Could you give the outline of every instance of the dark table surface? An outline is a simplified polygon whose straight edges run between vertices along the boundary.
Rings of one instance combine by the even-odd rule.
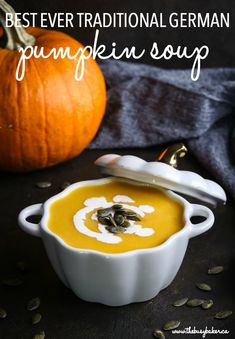
[[[17,226],[17,216],[21,209],[28,205],[44,201],[60,191],[60,185],[65,181],[75,182],[82,180],[101,177],[99,173],[93,165],[93,160],[104,152],[87,150],[79,157],[66,163],[44,170],[28,174],[12,174],[0,173],[0,214],[1,218],[0,237],[0,278],[17,277],[23,279],[23,285],[16,287],[9,287],[0,285],[0,307],[4,307],[9,312],[5,320],[0,319],[0,339],[11,339],[30,338],[40,330],[44,330],[48,339],[91,339],[95,338],[104,339],[115,338],[132,339],[143,339],[151,338],[153,329],[161,326],[168,320],[177,319],[181,321],[181,329],[190,326],[200,329],[210,328],[230,330],[230,334],[224,338],[235,338],[235,325],[233,316],[225,320],[215,320],[213,317],[216,312],[226,308],[235,311],[234,285],[235,255],[235,241],[234,222],[235,216],[234,203],[229,200],[227,205],[215,210],[216,221],[214,227],[206,233],[190,240],[184,261],[175,279],[171,285],[151,301],[114,308],[98,304],[88,303],[79,299],[61,283],[54,272],[46,255],[42,241],[38,238],[27,235]],[[173,301],[183,296],[213,299],[215,304],[210,310],[192,309],[186,306],[175,308],[171,305]],[[41,322],[35,326],[31,324],[32,312],[26,311],[26,304],[32,297],[40,297],[41,305],[39,310],[43,317]],[[149,160],[156,158],[157,150],[152,148],[143,150],[120,150],[121,154],[131,153]],[[181,168],[196,171],[204,175],[208,176],[198,165],[194,159],[189,156],[181,164]],[[212,276],[207,274],[207,268],[214,265],[225,265],[225,270],[222,274]],[[205,292],[198,290],[195,286],[195,282],[208,282],[212,287],[212,292]],[[39,189],[35,187],[35,182],[47,180],[52,181],[52,187],[45,189]],[[17,268],[17,264],[20,260],[28,264],[29,268],[28,272],[22,273]],[[187,338],[187,335],[174,335],[167,332],[167,338]],[[207,338],[220,337],[223,335],[208,335]],[[201,338],[201,335],[194,335],[193,338]]]

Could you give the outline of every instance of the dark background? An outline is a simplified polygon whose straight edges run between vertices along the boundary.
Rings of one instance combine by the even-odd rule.
[[[212,230],[191,240],[181,268],[174,282],[151,301],[117,308],[112,308],[97,304],[87,303],[79,299],[59,281],[48,260],[41,240],[30,236],[21,231],[17,225],[17,216],[21,209],[34,203],[42,202],[60,191],[60,185],[65,181],[73,182],[101,177],[93,165],[93,161],[104,152],[87,149],[82,155],[66,163],[44,170],[28,174],[14,174],[0,173],[0,279],[11,277],[19,277],[24,281],[21,286],[13,288],[0,285],[0,307],[4,307],[8,313],[7,319],[0,319],[0,339],[29,339],[40,330],[44,330],[48,339],[151,339],[153,329],[161,327],[168,320],[177,319],[181,321],[181,329],[188,326],[195,326],[199,329],[212,328],[229,330],[230,334],[226,336],[208,335],[207,338],[235,338],[234,316],[224,321],[217,321],[213,319],[214,314],[224,308],[235,310],[234,278],[235,262],[235,244],[234,224],[235,216],[234,203],[229,197],[227,206],[215,210],[216,221]],[[231,29],[152,29],[148,30],[118,29],[114,30],[110,29],[101,30],[102,42],[108,45],[114,40],[121,48],[133,45],[146,48],[156,41],[163,47],[168,44],[185,45],[191,48],[205,44],[210,47],[210,55],[203,63],[204,67],[235,67],[234,18],[234,0],[194,0],[125,1],[99,0],[87,1],[12,0],[11,4],[17,12],[103,12],[122,12],[126,11],[161,12],[208,12],[231,12]],[[176,309],[170,304],[183,296],[213,299],[215,304],[212,309],[206,311],[184,307]],[[44,319],[37,325],[31,325],[31,314],[26,309],[27,301],[34,297],[41,297],[40,312]],[[73,28],[66,31],[85,44],[92,44],[95,30]],[[119,150],[121,154],[134,154],[148,160],[154,160],[162,147],[139,150],[135,149]],[[191,67],[191,63],[184,60],[155,61],[142,58],[144,62],[167,68],[182,68]],[[197,163],[190,155],[182,163],[182,168],[195,171],[212,179]],[[225,265],[225,270],[220,276],[207,276],[207,268],[214,265]],[[213,290],[209,293],[196,290],[195,282],[206,282],[211,284]],[[47,180],[52,182],[52,188],[41,190],[35,187],[36,182]],[[18,271],[17,262],[22,260],[29,265],[29,271],[24,273]],[[189,338],[190,336],[167,333],[165,338]],[[199,334],[192,338],[202,338]]]

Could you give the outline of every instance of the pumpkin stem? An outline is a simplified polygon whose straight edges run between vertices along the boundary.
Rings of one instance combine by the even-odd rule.
[[[13,21],[15,18],[15,12],[13,8],[4,0],[0,0],[0,23],[2,26],[6,34],[7,39],[7,43],[5,47],[6,48],[10,50],[18,50],[23,47],[24,48],[28,46],[34,46],[35,42],[35,38],[31,35],[27,33],[25,29],[21,26],[16,28],[15,21],[13,26],[11,27],[6,27],[6,13],[11,13],[13,16]],[[19,26],[19,22],[17,22],[17,26]]]

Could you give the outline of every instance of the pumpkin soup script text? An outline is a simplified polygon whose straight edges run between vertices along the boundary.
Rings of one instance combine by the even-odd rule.
[[[60,58],[63,59],[67,58],[76,61],[74,76],[77,81],[80,81],[83,77],[85,69],[85,61],[90,58],[103,60],[112,58],[118,60],[124,57],[128,59],[132,58],[136,60],[141,58],[146,53],[146,49],[137,50],[135,46],[129,47],[125,47],[121,52],[117,53],[117,47],[115,42],[112,42],[111,47],[111,52],[107,52],[107,47],[103,44],[98,44],[99,35],[99,31],[97,28],[94,39],[93,46],[89,45],[79,48],[73,55],[71,52],[70,47],[62,48],[53,48],[49,51],[45,51],[44,47],[33,46],[29,46],[19,49],[20,56],[16,71],[16,80],[23,81],[26,70],[26,61],[32,58],[37,59],[41,58],[45,59],[52,58],[55,60]],[[207,58],[209,51],[209,47],[205,45],[199,47],[195,47],[192,51],[189,51],[187,46],[182,46],[174,47],[168,44],[165,48],[160,51],[157,42],[153,42],[152,46],[149,52],[151,57],[155,60],[163,59],[168,60],[174,57],[181,59],[192,59],[191,77],[192,81],[197,81],[200,75],[201,67],[201,61]]]

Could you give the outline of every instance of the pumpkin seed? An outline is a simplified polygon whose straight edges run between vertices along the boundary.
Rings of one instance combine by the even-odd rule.
[[[27,310],[30,311],[36,310],[40,305],[40,300],[37,296],[36,298],[34,298],[30,300],[29,301],[27,305]]]
[[[109,219],[114,227],[117,227],[117,225],[113,217],[111,216],[113,215],[109,215]]]
[[[166,330],[166,331],[175,329],[179,327],[180,323],[180,321],[176,320],[171,320],[164,324],[163,329]]]
[[[125,232],[125,228],[120,226],[110,226],[106,228],[110,233],[114,233],[115,234],[119,233],[123,233]]]
[[[224,269],[224,267],[222,266],[215,266],[213,267],[208,269],[208,274],[217,274],[221,273]]]
[[[104,217],[98,216],[98,220],[101,224],[109,226],[113,225],[112,224],[112,223],[108,217]]]
[[[201,308],[205,310],[210,309],[213,305],[213,300],[209,299],[211,300],[206,300],[201,304]]]
[[[51,187],[52,183],[48,181],[40,181],[42,182],[37,182],[36,185],[37,188],[41,188],[42,189]]]
[[[199,299],[193,298],[195,299],[191,299],[187,301],[186,305],[190,307],[196,307],[201,305],[204,301],[203,299]]]
[[[182,306],[186,304],[188,300],[188,298],[182,298],[178,300],[176,300],[173,304],[173,306],[178,307]]]
[[[34,335],[33,339],[44,339],[45,337],[45,333],[46,332],[43,331],[39,332],[40,333]]]
[[[165,334],[159,329],[157,329],[152,332],[154,333],[152,333],[154,338],[159,339],[165,339]]]
[[[130,226],[131,225],[129,221],[127,220],[126,219],[122,225],[122,227],[125,227],[126,228]]]
[[[115,204],[111,207],[115,210],[119,210],[123,208],[124,207],[120,204]]]
[[[230,314],[231,316],[233,312],[230,310],[221,310],[223,311],[218,312],[215,316],[214,318],[219,319],[224,319],[230,316]]]
[[[19,286],[23,284],[23,281],[21,279],[17,278],[6,278],[8,279],[3,279],[2,282],[3,285],[11,287],[15,287]]]
[[[118,226],[119,224],[119,226],[123,224],[125,220],[124,216],[120,214],[115,213],[114,218],[115,221]]]
[[[136,221],[140,221],[140,220],[136,213],[132,211],[126,210],[124,210],[122,205],[120,204],[115,204],[111,207],[113,208],[109,208],[101,209],[97,210],[98,221],[104,225],[109,226],[105,228],[110,232],[113,233],[122,233],[125,231],[124,227],[128,227],[131,225],[129,221],[125,218]]]
[[[127,219],[135,221],[140,221],[141,219],[137,216],[127,216]]]
[[[3,319],[7,317],[7,313],[6,310],[0,307],[0,319]]]
[[[66,181],[62,183],[60,187],[61,190],[63,190],[70,186],[72,184],[70,182]]]
[[[135,212],[131,211],[130,211],[125,210],[121,211],[122,215],[126,216],[128,218],[129,217],[133,217],[137,215]]]
[[[37,324],[41,321],[42,317],[40,313],[37,313],[33,315],[32,318],[32,323],[33,325]]]
[[[211,291],[212,290],[211,286],[205,283],[197,283],[196,285],[200,290],[207,291]]]
[[[105,209],[99,209],[97,212],[98,216],[103,217],[107,217],[111,214],[112,210],[111,208],[107,208]]]

